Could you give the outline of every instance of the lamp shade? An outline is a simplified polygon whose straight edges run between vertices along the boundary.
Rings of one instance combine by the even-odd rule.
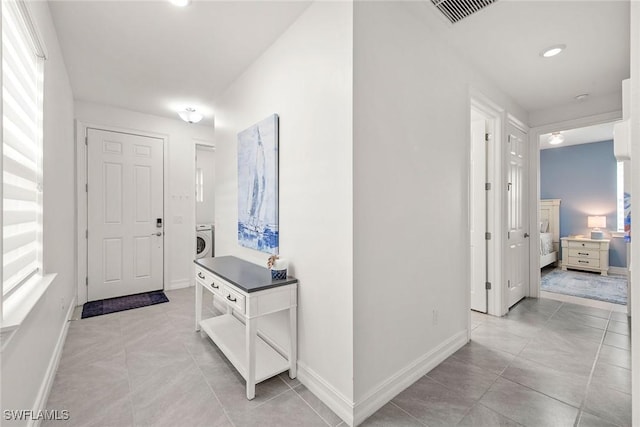
[[[605,228],[606,226],[606,216],[588,216],[587,219],[587,223],[588,228]]]

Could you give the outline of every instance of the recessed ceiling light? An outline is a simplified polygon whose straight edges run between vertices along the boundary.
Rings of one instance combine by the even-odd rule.
[[[575,96],[575,100],[580,101],[578,102],[585,101],[589,96],[589,94],[587,93],[583,93],[585,94],[582,94]]]
[[[551,145],[557,145],[562,143],[565,139],[564,135],[563,135],[559,132],[553,132],[549,137],[547,142]]]
[[[176,6],[183,7],[184,7],[190,4],[191,1],[189,0],[169,0],[169,2]]]
[[[552,57],[557,55],[563,51],[566,47],[567,46],[563,44],[559,44],[547,48],[540,52],[540,55],[546,58]]]

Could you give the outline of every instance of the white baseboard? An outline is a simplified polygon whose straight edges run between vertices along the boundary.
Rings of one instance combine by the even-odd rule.
[[[609,269],[608,273],[612,274],[623,275],[628,276],[628,269],[625,267],[610,266]]]
[[[34,405],[34,411],[36,412],[45,410],[47,401],[52,387],[59,364],[69,328],[69,322],[73,314],[76,307],[77,297],[74,297],[70,304],[66,315],[64,324],[59,336],[48,366],[47,370]],[[35,420],[31,420],[28,425],[30,427],[38,427],[41,422],[40,418]]]
[[[297,376],[301,383],[304,385],[348,425],[353,427],[354,423],[354,418],[353,414],[354,408],[354,403],[347,398],[306,365],[304,362],[298,361],[297,366]]]
[[[165,290],[174,290],[179,289],[186,288],[191,286],[191,280],[189,279],[182,279],[180,280],[174,280],[170,282],[169,282],[168,286],[165,287]]]
[[[353,424],[348,424],[357,426],[393,399],[393,398],[446,359],[467,343],[468,337],[468,332],[466,329],[459,332],[432,350],[422,356],[381,383],[356,403],[353,418]]]

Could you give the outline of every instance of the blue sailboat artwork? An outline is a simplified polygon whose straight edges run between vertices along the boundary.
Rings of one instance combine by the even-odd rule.
[[[238,241],[240,245],[271,254],[278,254],[279,244],[278,201],[278,115],[274,114],[238,134]]]

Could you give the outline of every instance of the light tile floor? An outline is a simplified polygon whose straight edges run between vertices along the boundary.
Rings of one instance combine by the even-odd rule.
[[[629,328],[626,315],[616,311],[545,299],[525,299],[501,319],[472,312],[472,341],[396,397],[361,425],[368,426],[584,426],[631,425],[630,347]],[[47,405],[47,409],[68,410],[71,418],[66,421],[49,421],[43,425],[72,426],[274,426],[344,426],[341,420],[303,385],[283,374],[257,385],[255,400],[246,401],[243,379],[207,337],[193,331],[193,288],[167,292],[169,303],[71,322],[63,353]]]

